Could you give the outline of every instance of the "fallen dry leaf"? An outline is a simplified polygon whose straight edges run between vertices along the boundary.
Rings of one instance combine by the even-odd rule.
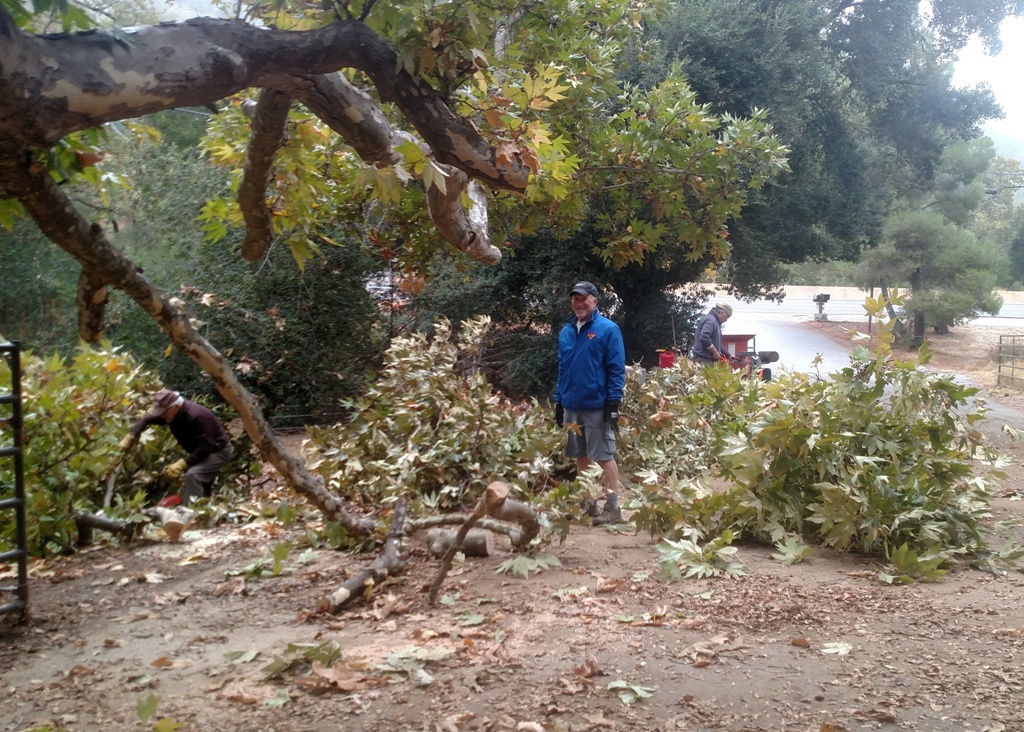
[[[228,682],[230,679],[230,677],[224,677],[224,678],[215,680],[202,689],[206,693],[210,693],[221,690]]]
[[[428,641],[440,635],[435,631],[423,628],[415,628],[410,633],[411,637],[422,642]]]
[[[161,657],[152,662],[151,665],[157,668],[164,669],[178,669],[189,668],[195,666],[196,662],[190,659],[179,659],[175,660],[168,657]]]
[[[342,691],[349,692],[369,689],[386,684],[388,680],[381,678],[370,677],[363,673],[350,668],[344,665],[326,666],[314,660],[312,667],[314,674],[326,680]]]
[[[1024,628],[1003,628],[992,631],[997,636],[1012,637],[1017,638],[1024,637]]]
[[[603,675],[604,673],[601,669],[596,659],[592,656],[588,656],[582,663],[573,668],[574,673],[579,677],[588,678],[598,675]]]
[[[180,604],[185,603],[190,595],[189,593],[169,592],[170,593],[165,593],[154,595],[151,602],[155,605],[161,606],[171,604]]]
[[[895,723],[897,720],[896,716],[889,712],[884,710],[871,710],[864,713],[862,716],[883,723]]]
[[[225,696],[227,700],[242,704],[251,705],[257,704],[261,699],[251,691],[239,689]]]
[[[178,563],[179,566],[184,566],[198,563],[210,557],[206,551],[200,551],[182,559]]]
[[[213,594],[218,597],[229,594],[234,595],[239,595],[244,594],[246,587],[246,581],[244,577],[240,576],[221,584],[214,589]]]
[[[791,641],[791,645],[796,646],[803,648],[811,648],[811,643],[805,638],[793,638]]]
[[[599,577],[595,592],[598,593],[608,593],[615,592],[622,588],[626,583],[626,579],[614,579]]]

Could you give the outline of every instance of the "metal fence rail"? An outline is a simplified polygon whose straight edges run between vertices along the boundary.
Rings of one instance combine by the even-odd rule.
[[[997,385],[1011,385],[1024,386],[1024,335],[1001,335],[999,337]]]
[[[11,387],[8,393],[0,392],[0,424],[3,428],[0,432],[0,460],[13,460],[13,483],[0,483],[0,511],[13,511],[15,516],[15,548],[0,553],[0,564],[17,562],[17,583],[12,586],[0,585],[0,614],[18,612],[23,620],[27,616],[28,604],[27,547],[23,454],[20,355],[20,344],[0,342],[0,357],[7,362],[11,376]],[[9,602],[3,602],[12,593],[16,599]]]

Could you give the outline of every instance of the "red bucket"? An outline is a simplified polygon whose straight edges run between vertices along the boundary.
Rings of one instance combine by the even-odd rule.
[[[659,354],[659,366],[662,368],[670,368],[674,365],[675,359],[675,353],[672,351],[661,351]]]

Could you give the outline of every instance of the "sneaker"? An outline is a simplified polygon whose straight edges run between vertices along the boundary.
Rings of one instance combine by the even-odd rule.
[[[593,518],[592,525],[597,526],[618,523],[623,521],[622,512],[617,500],[617,496],[613,494],[609,494],[606,498],[605,504],[601,512]]]

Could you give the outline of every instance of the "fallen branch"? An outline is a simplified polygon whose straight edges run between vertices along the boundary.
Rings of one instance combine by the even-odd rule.
[[[369,597],[374,587],[401,570],[404,564],[401,554],[403,536],[405,532],[407,505],[404,499],[400,499],[396,504],[383,550],[367,570],[358,573],[349,578],[342,586],[329,595],[322,598],[318,604],[318,611],[335,613],[343,609],[358,597]]]
[[[495,481],[489,485],[479,500],[472,514],[464,521],[442,561],[441,566],[430,587],[429,594],[429,601],[431,605],[435,603],[438,591],[449,571],[455,554],[460,550],[470,529],[488,515],[504,521],[515,521],[523,525],[518,537],[519,541],[513,541],[514,546],[522,546],[532,540],[539,532],[539,521],[533,508],[528,504],[508,499],[509,487],[505,482]]]
[[[460,527],[442,560],[441,565],[429,589],[429,604],[434,604],[441,585],[450,570],[454,557],[461,547],[469,531],[475,523],[488,514],[490,508],[505,500],[508,492],[508,486],[500,482],[492,482],[478,501],[473,512]]]
[[[493,518],[482,518],[475,522],[475,527],[508,537],[514,549],[527,546],[540,532],[540,522],[535,510],[530,504],[507,498]],[[462,525],[469,520],[470,515],[461,513],[429,516],[410,520],[407,525],[407,533],[413,533],[419,530],[442,526]],[[509,521],[518,523],[518,526],[509,525]]]
[[[529,545],[540,532],[540,522],[536,510],[528,503],[507,498],[489,512],[490,516],[501,521],[518,523],[521,529],[516,536],[509,535],[514,547],[521,548]]]

